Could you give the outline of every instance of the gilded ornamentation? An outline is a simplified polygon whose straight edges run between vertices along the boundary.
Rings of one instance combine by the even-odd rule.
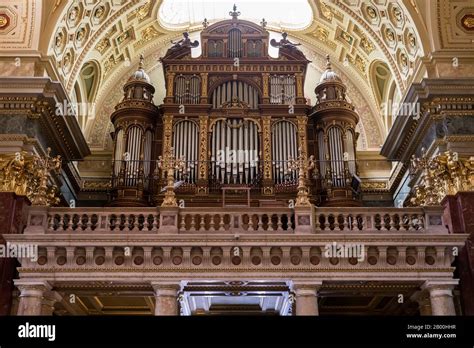
[[[298,145],[301,150],[304,157],[305,159],[307,156],[307,150],[306,152],[307,144],[306,138],[307,130],[307,117],[305,116],[297,116],[297,121],[298,141],[299,139]]]
[[[334,49],[336,46],[336,44],[331,40],[329,40],[329,31],[326,29],[322,27],[317,27],[315,31],[311,34],[315,37],[320,41],[325,43],[330,47]]]
[[[106,75],[116,64],[117,63],[114,56],[112,55],[110,55],[108,59],[104,61],[104,71]]]
[[[392,9],[392,13],[395,19],[398,23],[402,22],[402,18],[403,19],[401,10],[397,7],[393,7]]]
[[[203,97],[207,97],[208,83],[208,73],[202,73],[200,74],[201,78],[201,96]]]
[[[400,60],[403,68],[405,69],[408,68],[408,58],[406,54],[404,53],[403,52],[400,56]]]
[[[373,52],[375,48],[373,43],[364,35],[365,36],[361,36],[360,45],[363,50],[369,55]]]
[[[78,22],[79,18],[79,7],[75,6],[73,7],[72,7],[68,14],[68,21],[72,23],[72,24],[76,24]]]
[[[66,54],[63,59],[63,67],[65,71],[69,71],[72,63],[72,57],[70,52],[66,53]]]
[[[271,145],[271,116],[264,116],[262,121],[263,127],[263,151],[264,159],[263,157],[264,165],[264,179],[272,180],[272,176]]]
[[[111,46],[110,43],[109,39],[106,37],[105,37],[101,40],[100,40],[96,47],[97,50],[102,54]]]
[[[414,34],[410,32],[408,35],[408,42],[411,48],[416,48],[416,39]]]
[[[368,6],[367,8],[367,12],[368,16],[372,19],[376,19],[377,17],[377,12],[375,8],[371,6]]]
[[[346,32],[345,31],[341,31],[340,36],[343,40],[349,44],[352,44],[353,40],[353,37]]]
[[[181,172],[186,170],[186,162],[184,157],[178,158],[173,157],[173,148],[169,147],[168,151],[164,153],[164,156],[159,156],[157,163],[158,167],[166,173],[167,183],[164,199],[161,206],[164,207],[178,207],[177,203],[174,190],[174,175],[175,171]]]
[[[361,185],[362,189],[365,190],[384,190],[388,188],[387,186],[387,182],[385,181],[374,181],[370,182],[362,182]]]
[[[173,88],[174,78],[175,74],[173,73],[168,73],[167,76],[167,97],[173,97],[173,93],[174,89]]]
[[[474,30],[474,13],[471,13],[464,16],[461,21],[463,27],[468,30]]]
[[[315,162],[314,157],[312,154],[308,160],[305,153],[300,146],[299,150],[299,154],[297,159],[290,158],[288,162],[288,169],[291,171],[298,170],[298,181],[297,196],[295,206],[299,207],[306,206],[311,206],[309,199],[309,192],[307,184],[308,179],[309,175],[307,174],[315,168]]]
[[[269,74],[267,73],[263,73],[265,74],[262,74],[263,79],[262,81],[263,93],[263,97],[269,97],[269,87],[268,89],[269,81]]]
[[[208,122],[208,116],[200,116],[199,120],[200,122],[200,141],[199,164],[199,179],[207,180],[208,173],[207,162],[207,150],[208,146],[207,142]]]
[[[342,13],[331,7],[326,4],[326,3],[322,1],[320,2],[321,8],[321,13],[326,20],[331,21],[334,17],[341,18],[343,17]]]
[[[95,10],[93,15],[94,17],[95,18],[99,20],[102,19],[105,13],[105,6],[101,5]]]
[[[389,28],[386,28],[385,33],[385,35],[388,41],[393,42],[391,43],[395,42],[395,34],[393,30]]]
[[[64,43],[64,36],[63,32],[60,32],[56,35],[55,40],[55,47],[59,49],[63,47]]]
[[[433,205],[439,205],[443,198],[448,195],[454,195],[460,191],[474,191],[474,157],[467,159],[460,159],[457,153],[450,151],[440,154],[430,159],[428,159],[423,148],[421,158],[417,158],[413,155],[411,161],[411,171],[422,171],[421,182],[414,187],[414,195],[409,202],[414,206]]]
[[[157,37],[161,35],[161,32],[160,32],[152,25],[143,30],[141,33],[141,39],[137,41],[134,45],[135,48],[142,46],[146,43]]]
[[[173,116],[171,115],[164,115],[163,120],[164,135],[163,140],[163,154],[165,154],[169,152],[172,146],[172,136],[173,120]]]
[[[132,12],[131,15],[132,16],[136,14],[137,15],[137,19],[140,21],[146,18],[148,15],[150,11],[151,5],[151,1],[147,1],[146,3],[137,9]]]
[[[302,98],[304,97],[303,84],[303,75],[301,74],[296,74],[296,81],[297,97]]]
[[[84,39],[86,35],[86,30],[83,28],[82,28],[77,32],[76,37],[76,41],[81,44]]]
[[[46,156],[43,158],[37,155],[31,155],[24,151],[13,154],[0,155],[0,192],[14,192],[18,195],[26,196],[33,205],[47,206],[59,204],[59,198],[57,198],[58,189],[56,185],[49,184],[51,177],[51,172],[59,173],[62,165],[62,161],[60,156],[50,157],[51,148],[48,148]]]

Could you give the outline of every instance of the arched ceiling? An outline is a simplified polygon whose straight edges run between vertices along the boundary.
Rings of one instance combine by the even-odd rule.
[[[308,84],[316,81],[324,65],[322,57],[329,53],[334,66],[348,86],[350,96],[361,115],[362,149],[373,149],[382,144],[387,132],[381,121],[380,102],[371,76],[374,64],[384,63],[389,69],[391,77],[386,86],[395,86],[399,95],[403,95],[410,83],[423,77],[442,74],[424,61],[431,59],[436,50],[445,49],[472,52],[472,21],[474,17],[474,6],[467,0],[308,0],[307,4],[312,10],[312,21],[295,29],[278,18],[278,8],[267,13],[267,29],[278,32],[286,29],[294,41],[302,42],[304,52],[311,61],[305,92],[311,99],[314,87]],[[160,18],[160,8],[165,0],[92,0],[88,1],[70,0],[10,0],[0,5],[0,46],[11,50],[12,55],[27,48],[31,50],[37,49],[42,57],[51,63],[55,75],[64,85],[68,92],[72,95],[84,64],[93,61],[99,66],[97,92],[95,96],[96,110],[95,118],[89,121],[83,130],[93,150],[107,149],[110,112],[121,97],[121,85],[138,64],[138,56],[143,53],[146,57],[147,68],[158,90],[156,98],[162,94],[161,68],[158,59],[170,44],[169,40],[179,38],[184,29],[197,36],[203,25],[189,13],[174,19],[176,26],[170,25],[171,18]],[[23,14],[18,16],[15,26],[20,24],[19,18],[28,18],[30,27],[29,41],[24,37],[21,45],[6,45],[7,40],[14,41],[1,25],[3,16],[7,16],[12,26],[15,21],[15,8]],[[251,0],[255,10],[248,17],[243,10],[240,18],[258,17],[268,0]],[[215,14],[207,19],[212,23],[221,15]],[[183,18],[193,18],[192,23],[183,22]],[[187,4],[191,1],[173,0],[174,2]],[[28,34],[28,24],[21,32]],[[244,8],[249,0],[242,0]],[[227,18],[227,11],[220,17]],[[293,6],[305,6],[303,2]]]

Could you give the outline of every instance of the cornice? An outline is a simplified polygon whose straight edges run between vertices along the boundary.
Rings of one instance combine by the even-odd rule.
[[[50,78],[40,77],[0,77],[0,114],[15,114],[27,116],[35,119],[39,119],[44,128],[47,130],[48,136],[55,144],[61,155],[67,160],[80,159],[91,153],[84,137],[75,116],[56,115],[56,105],[59,103],[63,105],[70,102],[68,97],[61,83],[52,81]]]

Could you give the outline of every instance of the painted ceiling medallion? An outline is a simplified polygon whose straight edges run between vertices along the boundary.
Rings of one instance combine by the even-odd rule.
[[[461,19],[461,23],[464,29],[465,28],[467,30],[474,31],[474,13],[471,13],[466,15]]]
[[[0,30],[3,29],[5,29],[10,23],[10,18],[5,14],[0,14]]]

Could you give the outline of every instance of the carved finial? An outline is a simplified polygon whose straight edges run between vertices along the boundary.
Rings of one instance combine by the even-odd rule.
[[[265,28],[267,24],[267,20],[266,22],[265,18],[262,18],[262,21],[260,23],[263,28]]]
[[[140,56],[139,69],[143,69],[144,67],[144,55],[142,54],[140,54]]]
[[[209,23],[207,19],[206,17],[202,23],[203,27],[206,28],[208,27]]]
[[[237,11],[237,7],[235,3],[233,6],[233,11],[230,11],[229,14],[233,19],[237,19],[237,17],[241,15],[240,11]]]
[[[326,68],[327,70],[331,70],[331,67],[330,56],[328,53],[326,56],[327,63],[326,64]]]

